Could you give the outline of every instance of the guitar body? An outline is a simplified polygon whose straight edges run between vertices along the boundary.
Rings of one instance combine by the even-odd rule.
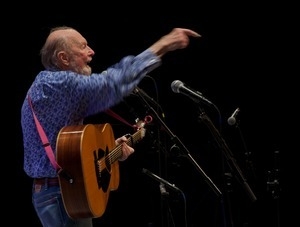
[[[98,217],[102,216],[105,211],[110,191],[115,190],[119,187],[119,168],[118,157],[121,152],[117,152],[112,163],[111,158],[107,158],[109,154],[116,146],[113,131],[110,124],[105,124],[93,124],[66,126],[61,129],[58,136],[56,148],[56,154],[57,162],[68,174],[72,179],[72,183],[59,174],[59,179],[64,205],[68,214],[72,218],[83,218]]]

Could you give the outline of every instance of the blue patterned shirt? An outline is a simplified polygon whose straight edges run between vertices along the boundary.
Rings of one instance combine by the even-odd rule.
[[[46,134],[53,150],[55,152],[57,136],[61,128],[67,125],[81,124],[85,117],[104,111],[122,101],[124,97],[128,96],[145,76],[148,73],[152,71],[161,64],[161,59],[148,50],[147,50],[136,56],[127,56],[122,59],[116,64],[110,67],[105,71],[99,74],[93,73],[90,76],[82,75],[69,71],[41,71],[36,77],[28,91],[21,109],[21,123],[23,135],[24,160],[23,167],[27,175],[34,178],[49,177],[56,177],[57,174],[49,159],[43,146],[34,121],[33,114],[28,101],[27,96],[31,98],[34,111]]]

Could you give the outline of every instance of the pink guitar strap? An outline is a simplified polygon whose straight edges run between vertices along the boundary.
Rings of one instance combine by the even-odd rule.
[[[108,115],[110,115],[118,120],[131,127],[135,129],[139,129],[139,126],[135,124],[131,125],[133,124],[131,124],[123,118],[114,112],[110,109],[109,109],[105,111]],[[152,121],[152,116],[149,115],[145,117],[143,121],[143,122],[148,123]]]
[[[110,109],[109,109],[105,111],[107,114],[111,116],[125,124],[131,127],[135,128],[135,125],[133,125],[129,123],[123,118],[114,112]]]
[[[34,112],[31,100],[29,96],[28,97],[29,104],[32,110],[32,111],[36,126],[43,144],[44,149],[45,148],[48,158],[49,156],[50,161],[53,166],[58,172],[59,173],[62,169],[56,161],[55,156],[54,158],[54,153],[52,149],[48,139],[42,126],[41,125]]]

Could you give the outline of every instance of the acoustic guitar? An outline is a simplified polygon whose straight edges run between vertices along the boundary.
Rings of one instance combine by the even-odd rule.
[[[119,165],[118,160],[122,155],[121,145],[116,146],[114,134],[110,124],[106,123],[104,124],[91,124],[66,126],[61,129],[58,135],[56,149],[56,157],[58,163],[69,177],[69,180],[64,177],[66,174],[59,174],[59,179],[64,205],[68,214],[72,218],[91,218],[103,216],[108,202],[110,191],[118,190],[120,178],[119,173]],[[128,135],[128,139],[127,144],[132,146],[139,141],[145,136],[144,122],[140,122],[136,132],[132,135]]]

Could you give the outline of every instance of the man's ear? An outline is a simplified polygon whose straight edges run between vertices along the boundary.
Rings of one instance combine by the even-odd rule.
[[[69,59],[67,55],[64,51],[61,51],[57,53],[57,57],[59,60],[59,62],[65,66],[69,66]]]

